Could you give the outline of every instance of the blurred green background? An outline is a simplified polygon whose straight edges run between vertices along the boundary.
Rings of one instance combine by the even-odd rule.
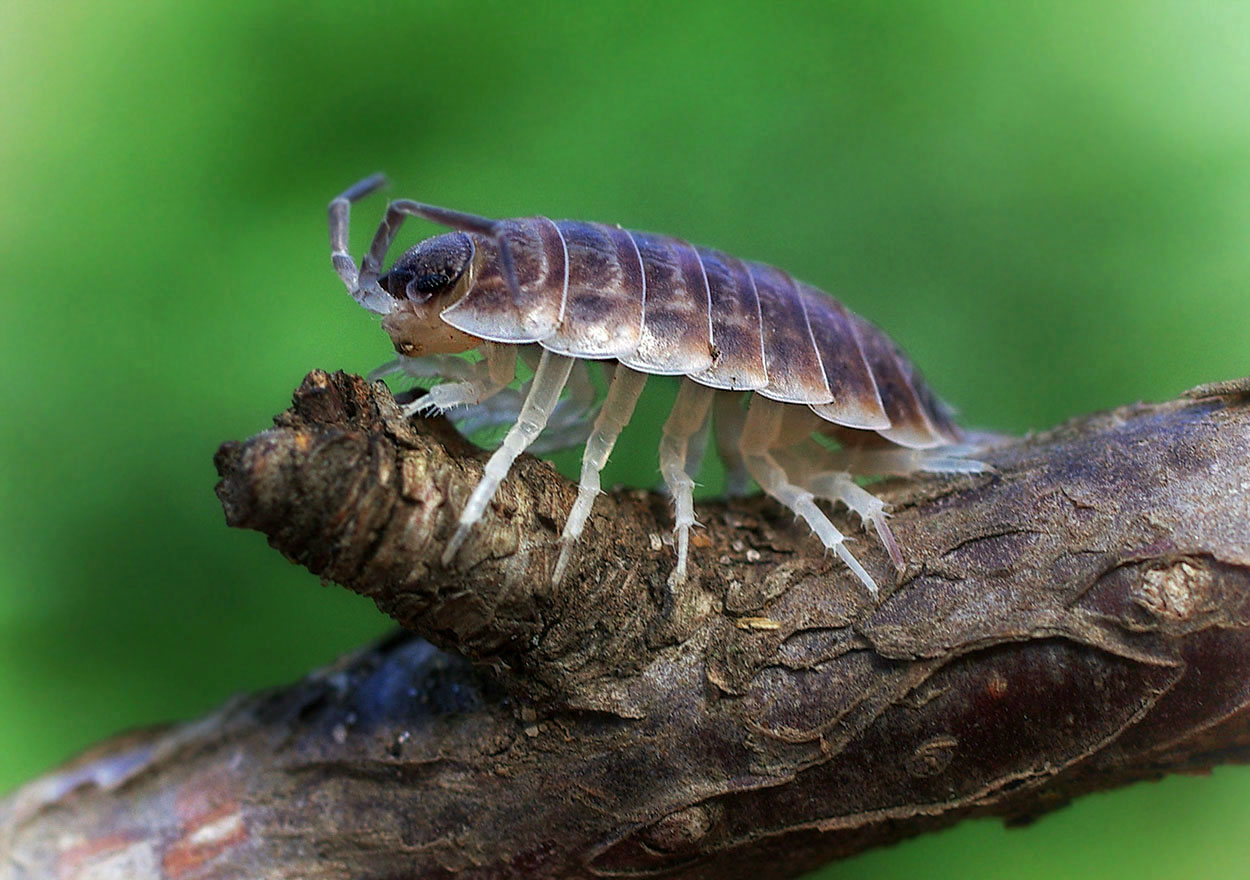
[[[0,791],[11,788],[101,737],[134,725],[201,714],[236,692],[285,682],[389,629],[370,604],[285,563],[259,535],[227,530],[214,496],[213,449],[265,427],[309,368],[368,370],[390,356],[376,319],[352,304],[329,267],[325,203],[364,174],[385,169],[397,194],[495,216],[543,213],[662,231],[789,268],[889,330],[971,425],[1017,432],[1046,427],[1076,414],[1250,373],[1250,3],[1184,0],[1103,2],[843,2],[819,4],[349,3],[7,2],[0,4],[0,250],[6,275],[0,298],[0,662]],[[827,877],[1250,877],[1250,769],[1222,768],[1209,778],[1180,778],[1087,799],[1020,833],[983,821],[843,863]],[[662,392],[626,437],[606,480],[649,486]],[[376,197],[356,210],[357,253],[384,203]],[[434,231],[414,222],[405,242]]]

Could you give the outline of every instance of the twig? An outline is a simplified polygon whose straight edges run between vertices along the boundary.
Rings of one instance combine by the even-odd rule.
[[[909,567],[876,603],[818,542],[766,500],[703,505],[691,580],[668,590],[667,501],[642,492],[603,497],[561,587],[549,586],[558,532],[574,491],[543,462],[522,460],[448,572],[436,563],[455,516],[479,475],[483,457],[440,423],[405,422],[386,389],[343,374],[311,373],[274,429],[219,451],[220,494],[230,524],[262,530],[286,556],[368,597],[419,637],[400,635],[282,690],[246,697],[202,720],[111,742],[0,802],[0,877],[85,877],[113,865],[124,877],[386,878],[652,876],[695,878],[787,877],[837,857],[977,815],[1030,818],[1085,792],[1250,755],[1250,381],[1212,386],[1166,404],[1126,407],[990,450],[997,474],[882,484]],[[860,541],[855,552],[882,582],[892,565],[874,540]]]

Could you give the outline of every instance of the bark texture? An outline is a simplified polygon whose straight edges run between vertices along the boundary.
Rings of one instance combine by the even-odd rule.
[[[388,391],[352,376],[311,373],[273,429],[218,452],[219,494],[231,525],[262,530],[287,557],[368,597],[409,631],[280,690],[242,698],[202,720],[112,740],[0,802],[0,878],[263,878],[788,877],[847,854],[982,814],[1025,820],[1089,791],[1250,756],[1250,381],[1208,386],[1167,404],[1131,406],[1000,445],[985,454],[996,474],[882,483],[909,566],[899,579],[875,539],[858,541],[855,553],[886,588],[877,602],[802,526],[764,499],[701,505],[690,581],[670,591],[667,500],[639,491],[602,497],[563,584],[549,585],[559,531],[575,491],[542,461],[522,459],[449,571],[436,562],[485,459],[439,422],[404,421]]]

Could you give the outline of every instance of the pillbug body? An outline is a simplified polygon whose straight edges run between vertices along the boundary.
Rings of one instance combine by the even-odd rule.
[[[444,411],[457,407],[476,426],[512,423],[465,507],[442,559],[449,565],[517,458],[549,427],[558,439],[586,440],[579,494],[565,525],[552,580],[559,581],[599,491],[599,475],[621,430],[626,426],[649,375],[682,376],[676,403],[663,427],[658,463],[676,506],[674,583],[686,577],[689,529],[694,525],[692,473],[714,411],[717,448],[737,486],[752,477],[766,493],[803,518],[875,596],[877,584],[846,547],[844,537],[815,502],[821,499],[844,504],[874,526],[898,568],[903,562],[881,502],[853,481],[853,475],[980,471],[981,464],[960,457],[962,433],[908,361],[882,332],[828,296],[778,269],[670,238],[591,222],[529,218],[496,221],[406,200],[392,201],[359,270],[347,251],[350,204],[384,184],[379,175],[358,183],[330,203],[332,262],[353,298],[380,315],[400,357],[394,368],[415,375],[449,378],[410,407],[410,411]],[[407,216],[419,216],[455,230],[420,242],[383,273],[383,261],[399,227]],[[592,422],[593,392],[584,375],[586,361],[605,361],[613,370],[606,396]],[[518,352],[539,357],[523,397],[511,389]],[[484,355],[476,365],[451,356],[476,348]]]

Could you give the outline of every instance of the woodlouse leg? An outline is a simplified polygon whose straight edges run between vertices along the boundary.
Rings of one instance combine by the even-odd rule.
[[[587,414],[594,408],[597,395],[597,390],[591,378],[587,361],[578,359],[571,372],[566,388],[568,394],[557,407],[556,418],[561,416],[568,420],[584,420]],[[553,422],[559,419],[553,418]]]
[[[442,564],[449,565],[473,526],[482,516],[501,483],[506,477],[516,459],[543,430],[562,393],[575,359],[544,351],[525,401],[515,423],[505,436],[501,444],[488,461],[482,477],[462,511],[457,528],[443,553]]]
[[[647,374],[618,365],[609,386],[607,396],[586,442],[577,498],[566,521],[561,538],[561,549],[552,577],[552,585],[559,584],[567,565],[570,551],[582,532],[596,498],[600,492],[600,473],[607,461],[620,433],[631,419],[635,406],[648,378]]]
[[[585,361],[579,359],[574,366],[567,387],[568,395],[559,401],[544,430],[527,449],[531,454],[539,455],[584,444],[591,429],[591,423],[598,408],[596,404],[596,390],[589,377]],[[466,406],[447,415],[465,437],[477,432],[495,429],[515,422],[531,385],[528,381],[518,389],[509,387],[492,395],[480,404]],[[440,374],[451,378],[472,379],[475,374],[470,369],[479,366],[446,355],[450,361],[470,367],[468,372]],[[441,375],[432,371],[422,375]]]
[[[846,448],[834,454],[834,459],[840,469],[853,473],[864,474],[906,476],[918,473],[967,474],[988,472],[994,470],[983,462],[961,457],[976,451],[970,447],[952,446],[933,449],[907,449],[903,448],[877,449]]]
[[[671,413],[663,428],[660,446],[660,469],[665,482],[674,499],[675,509],[675,536],[677,547],[677,565],[669,579],[670,585],[684,582],[686,575],[690,526],[697,525],[693,511],[693,479],[686,469],[691,438],[697,434],[706,420],[715,390],[689,380],[683,380]]]
[[[469,406],[451,416],[461,434],[467,435],[478,431],[492,429],[515,423],[522,406],[531,386],[531,381],[527,380],[517,388],[508,387],[477,406]],[[538,345],[530,346],[513,346],[519,358],[532,370],[537,367],[542,350]],[[566,403],[562,399],[557,405],[542,435],[528,448],[536,454]],[[443,374],[447,378],[466,380],[473,377],[468,374],[462,375],[455,371],[450,371]],[[439,355],[430,358],[444,357],[462,364],[468,363],[458,357]],[[575,375],[581,362],[575,364],[571,375]],[[469,363],[470,368],[477,366]]]
[[[333,266],[353,298],[363,307],[375,313],[384,314],[390,312],[393,301],[376,283],[376,275],[370,284],[360,285],[360,274],[354,261],[348,252],[349,238],[350,205],[387,184],[386,178],[379,173],[359,182],[331,201],[328,211]]]
[[[524,399],[524,394],[516,389],[508,388],[476,406],[469,406],[449,414],[448,418],[452,420],[459,432],[466,437],[478,432],[496,429],[515,422]],[[529,451],[537,453],[536,445],[532,445]]]
[[[528,451],[535,455],[544,455],[569,449],[583,445],[586,441],[592,428],[591,418],[595,413],[591,412],[578,421],[553,418],[548,428],[531,446]],[[557,408],[556,417],[562,413]]]
[[[713,403],[714,434],[718,456],[724,466],[726,474],[725,494],[729,497],[741,497],[747,494],[750,477],[738,445],[747,416],[742,406],[741,394],[730,392],[716,394]]]
[[[402,356],[375,369],[368,376],[369,381],[377,381],[393,375],[404,375],[419,379],[438,378],[460,382],[479,382],[488,367],[484,361],[472,362],[453,355],[439,354],[413,358]],[[490,429],[515,422],[524,394],[509,387],[491,394],[476,405],[468,405],[449,416],[461,433],[467,436],[478,431]]]
[[[842,472],[827,472],[815,475],[806,482],[806,487],[818,496],[843,504],[858,515],[864,523],[871,522],[880,538],[897,570],[904,571],[905,563],[901,551],[886,520],[888,516],[882,501],[855,483],[849,474]]]
[[[813,493],[791,482],[770,451],[779,444],[785,406],[753,394],[740,442],[740,448],[748,471],[764,492],[804,519],[828,549],[832,550],[841,558],[875,598],[879,594],[876,583],[845,546],[846,538],[817,506]]]
[[[472,376],[466,380],[435,385],[422,397],[404,407],[405,415],[419,414],[423,415],[440,414],[455,407],[480,404],[506,388],[515,378],[517,354],[515,346],[497,343],[484,343],[484,359],[473,366]]]
[[[401,356],[371,371],[367,377],[370,382],[381,380],[389,376],[401,374],[415,378],[447,378],[462,381],[469,381],[477,375],[477,364],[453,355],[437,354],[413,358]]]
[[[566,389],[569,393],[557,405],[549,420],[547,428],[531,446],[530,451],[536,455],[574,447],[585,443],[590,433],[599,408],[597,389],[591,379],[587,361],[578,359],[573,368]]]
[[[799,444],[774,450],[773,457],[791,482],[809,491],[818,498],[845,505],[850,511],[859,516],[865,527],[871,522],[896,568],[902,572],[906,566],[901,551],[888,522],[889,516],[885,509],[885,502],[861,487],[848,472],[837,470],[833,463],[833,455],[810,437]]]
[[[704,419],[698,430],[690,439],[687,445],[687,453],[685,463],[685,471],[692,479],[698,476],[708,447],[710,431],[712,424],[712,419],[709,413]]]
[[[833,464],[834,455],[810,437],[803,442],[776,452],[774,458],[793,482],[810,491],[819,498],[844,505],[858,516],[865,527],[871,522],[897,570],[901,571],[906,567],[900,549],[887,522],[888,514],[882,501],[855,483],[850,474],[836,469]],[[786,436],[783,426],[782,437]]]

